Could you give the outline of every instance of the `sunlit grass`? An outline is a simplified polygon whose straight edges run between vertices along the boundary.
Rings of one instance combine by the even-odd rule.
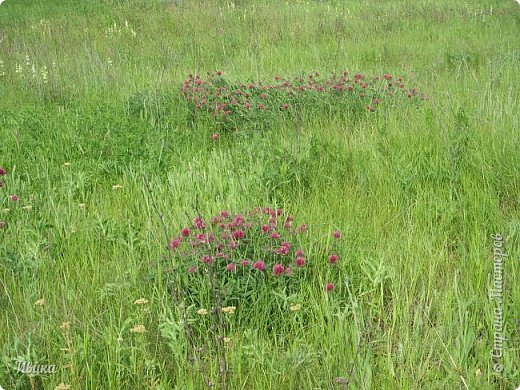
[[[0,276],[0,339],[2,362],[0,385],[7,389],[54,388],[61,383],[76,388],[195,388],[223,384],[219,358],[226,357],[228,389],[347,388],[431,388],[510,389],[518,385],[520,295],[518,262],[520,125],[517,65],[520,58],[517,23],[520,10],[514,2],[479,1],[471,4],[426,0],[351,4],[337,1],[307,2],[245,2],[147,1],[5,1],[0,7],[0,167],[7,169],[0,192]],[[225,316],[225,334],[212,333],[210,288],[199,292],[209,307],[176,305],[170,280],[162,275],[167,243],[198,213],[209,216],[226,209],[236,213],[262,206],[280,207],[309,225],[311,237],[305,244],[306,262],[315,268],[296,293],[279,288],[259,290],[255,298],[234,304],[236,312]],[[266,127],[210,136],[218,130],[210,119],[192,123],[189,104],[179,95],[185,75],[220,70],[231,80],[272,80],[277,75],[290,77],[318,70],[324,74],[342,71],[402,75],[430,98],[418,106],[398,102],[387,109],[354,117],[319,112],[299,122],[290,117]],[[493,239],[495,232],[505,236],[504,307],[506,318],[503,374],[493,372],[493,303],[488,296],[493,273]],[[16,372],[16,359],[57,366],[57,374],[32,377]],[[197,331],[196,354],[190,362],[182,314]],[[334,229],[342,232],[336,269],[328,264]],[[282,317],[271,318],[273,306]]]

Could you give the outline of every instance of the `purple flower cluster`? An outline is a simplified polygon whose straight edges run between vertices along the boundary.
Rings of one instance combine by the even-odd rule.
[[[181,95],[190,103],[195,115],[210,114],[217,122],[236,122],[238,118],[245,119],[249,118],[253,119],[264,118],[268,114],[277,114],[293,110],[297,107],[312,110],[324,101],[329,105],[333,105],[342,100],[355,101],[361,107],[370,112],[374,112],[387,99],[398,96],[403,96],[409,99],[426,99],[426,95],[421,95],[416,89],[407,85],[402,77],[396,77],[389,74],[371,77],[358,73],[352,75],[346,70],[339,75],[333,74],[326,78],[321,77],[320,72],[313,72],[303,77],[287,78],[276,76],[273,82],[241,82],[231,83],[224,78],[221,71],[214,72],[208,72],[205,78],[190,74],[182,84]]]
[[[183,227],[168,243],[168,248],[171,252],[178,271],[187,276],[197,277],[197,274],[205,273],[210,270],[223,280],[232,279],[265,277],[280,278],[296,278],[308,265],[306,251],[299,245],[306,240],[303,237],[308,235],[308,226],[304,224],[295,224],[293,216],[278,208],[267,207],[265,208],[255,208],[244,214],[232,214],[225,210],[207,220],[198,215],[193,219],[191,225]],[[334,264],[339,261],[338,256],[334,254],[329,257],[329,263]],[[337,230],[332,236],[338,241],[341,237],[341,233]]]

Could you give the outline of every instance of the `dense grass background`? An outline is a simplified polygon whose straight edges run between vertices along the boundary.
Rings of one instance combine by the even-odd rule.
[[[217,384],[219,376],[209,337],[199,340],[206,363],[204,372],[186,360],[179,311],[172,302],[167,284],[154,278],[166,244],[159,219],[150,202],[155,199],[173,236],[198,209],[205,214],[227,209],[236,213],[259,205],[284,206],[319,237],[337,228],[344,232],[341,248],[344,260],[334,280],[339,287],[333,296],[322,291],[325,275],[319,271],[297,298],[303,305],[300,313],[287,312],[286,325],[263,333],[271,320],[260,309],[252,314],[248,327],[232,324],[226,354],[230,367],[229,389],[327,389],[340,386],[335,377],[349,378],[351,388],[511,389],[520,383],[520,294],[519,229],[520,105],[518,67],[520,59],[520,8],[513,0],[468,2],[417,0],[358,2],[334,1],[211,1],[121,0],[115,1],[8,0],[0,6],[0,163],[9,170],[0,198],[3,219],[9,224],[0,233],[0,385],[7,389],[52,388],[62,382],[78,389],[205,388],[204,375]],[[177,94],[185,75],[219,69],[235,80],[270,80],[276,75],[295,75],[314,70],[401,74],[431,97],[420,108],[405,105],[389,108],[355,121],[318,116],[296,126],[285,121],[263,133],[225,134],[213,142],[211,123],[190,124],[188,107]],[[502,375],[493,373],[493,303],[488,297],[493,269],[493,233],[503,234],[508,255],[504,269],[505,344]],[[13,370],[15,358],[58,366],[57,374],[30,378]],[[307,259],[325,267],[326,243],[311,248]],[[129,333],[134,324],[146,325],[144,335]],[[143,308],[132,303],[143,296],[150,301]],[[188,311],[196,326],[202,326],[195,310]],[[153,196],[144,188],[143,176],[152,184]],[[18,194],[19,203],[9,202],[8,194]],[[236,309],[249,311],[249,301]],[[70,331],[59,327],[70,320]]]

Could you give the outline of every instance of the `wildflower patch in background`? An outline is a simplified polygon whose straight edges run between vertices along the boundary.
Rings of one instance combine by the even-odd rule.
[[[426,99],[425,95],[418,92],[416,88],[408,86],[402,77],[396,77],[389,74],[370,77],[360,73],[352,75],[346,70],[339,75],[334,74],[323,78],[319,72],[313,72],[305,76],[287,78],[276,76],[272,82],[237,82],[226,80],[221,71],[216,72],[208,72],[205,78],[190,74],[183,83],[181,94],[189,103],[193,121],[208,121],[214,124],[216,129],[239,130],[246,128],[257,128],[267,125],[277,118],[289,118],[294,119],[302,116],[331,114],[349,116],[377,111],[383,106],[400,99],[410,102],[416,102]]]

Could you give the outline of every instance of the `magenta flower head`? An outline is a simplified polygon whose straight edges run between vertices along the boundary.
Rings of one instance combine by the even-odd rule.
[[[190,233],[191,233],[189,228],[183,228],[181,231],[181,235],[184,237],[186,237],[190,235]]]
[[[0,188],[4,187],[3,186],[3,183],[1,179],[0,181]]]
[[[245,232],[242,230],[237,230],[233,232],[233,238],[236,239],[243,239],[245,236]]]
[[[209,264],[213,262],[213,257],[208,255],[204,255],[203,257],[202,255],[201,262],[202,262],[206,264]]]
[[[278,263],[273,266],[273,274],[276,276],[278,276],[284,273],[285,269],[285,267],[281,264]]]
[[[251,265],[251,261],[247,259],[243,259],[242,261],[241,259],[240,265],[243,266],[247,266]]]
[[[335,239],[340,239],[342,237],[342,233],[338,230],[337,230],[333,232],[333,235]]]
[[[219,134],[215,133],[213,133],[211,137],[213,140],[217,140],[219,138]]]
[[[334,284],[332,283],[327,283],[325,287],[325,291],[328,292],[332,291],[334,288]]]
[[[304,256],[304,251],[301,249],[297,249],[299,250],[296,250],[295,254],[297,255],[295,256]]]
[[[245,221],[244,215],[238,214],[233,218],[232,224],[237,227],[238,226],[242,226],[242,225]]]
[[[174,249],[178,248],[181,242],[181,239],[179,237],[175,237],[170,241],[169,245],[168,245],[170,249]]]
[[[206,241],[205,235],[201,233],[200,233],[196,235],[197,239],[200,243],[205,243]]]
[[[300,256],[296,258],[295,262],[298,267],[304,267],[305,265],[305,258],[301,256]]]
[[[193,219],[193,224],[196,229],[204,229],[206,226],[203,220],[200,216],[198,216]]]
[[[7,172],[5,168],[0,168],[0,176],[3,176],[7,174]]]
[[[193,273],[197,272],[197,270],[196,266],[193,266],[193,265],[189,267],[187,271],[189,273]]]
[[[333,264],[337,262],[338,260],[338,256],[335,254],[333,254],[329,256],[329,263]]]
[[[263,224],[261,229],[263,233],[265,233],[269,232],[270,228],[269,225],[265,224]]]
[[[283,255],[285,256],[289,254],[289,247],[285,246],[281,246],[281,247],[274,249],[274,251],[273,252],[278,255]]]
[[[235,263],[229,263],[228,265],[227,263],[226,270],[230,272],[231,272],[235,271],[236,267]]]
[[[265,267],[265,263],[261,260],[257,260],[253,265],[253,268],[259,271],[265,271],[266,265]]]
[[[10,196],[11,201],[16,202],[18,201],[18,196],[14,194]]]
[[[226,210],[224,210],[220,212],[220,216],[224,218],[228,218],[229,216],[229,212]]]
[[[271,234],[271,238],[274,239],[278,239],[280,238],[280,234],[278,232],[274,232]]]

